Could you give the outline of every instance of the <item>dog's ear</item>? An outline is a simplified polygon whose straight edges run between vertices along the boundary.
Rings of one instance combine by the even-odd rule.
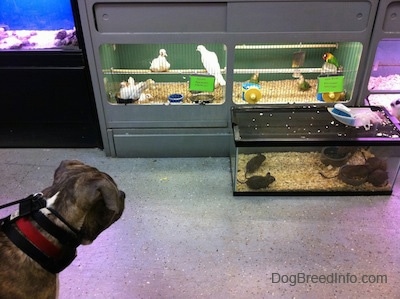
[[[76,160],[63,160],[55,171],[54,173],[52,185],[42,190],[42,192],[46,197],[50,197],[52,196],[59,191],[59,185],[61,185],[63,181],[64,181],[72,177],[76,171],[83,172],[85,167],[89,167],[80,161]]]
[[[66,173],[70,170],[75,168],[79,168],[80,167],[85,166],[85,164],[78,160],[63,160],[55,171],[54,176],[54,181],[55,183],[61,180],[62,179],[62,175]]]
[[[121,191],[119,191],[113,180],[110,181],[105,173],[98,173],[101,175],[101,179],[97,178],[93,185],[91,186],[96,188],[98,194],[92,202],[87,214],[86,215],[81,229],[82,239],[82,244],[89,244],[104,230],[120,218],[124,209],[124,204],[125,194]]]
[[[125,194],[121,194],[112,178],[105,173],[101,173],[102,179],[97,180],[97,188],[101,195],[101,197],[107,209],[116,213],[122,211],[124,207],[123,205],[124,203],[123,199],[125,199]],[[122,197],[122,200],[117,200]]]

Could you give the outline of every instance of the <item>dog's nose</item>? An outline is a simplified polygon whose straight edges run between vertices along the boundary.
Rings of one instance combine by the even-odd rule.
[[[119,191],[119,196],[121,199],[125,199],[126,195],[125,192],[124,192],[120,190]]]

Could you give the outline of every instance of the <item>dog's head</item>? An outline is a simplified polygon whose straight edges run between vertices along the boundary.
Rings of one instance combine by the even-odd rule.
[[[82,244],[89,244],[104,230],[121,217],[124,207],[125,193],[119,190],[115,182],[109,175],[79,161],[75,160],[66,160],[61,162],[60,166],[55,171],[53,184],[42,191],[45,197],[48,198],[48,205],[58,212],[69,224],[79,231],[82,239]]]

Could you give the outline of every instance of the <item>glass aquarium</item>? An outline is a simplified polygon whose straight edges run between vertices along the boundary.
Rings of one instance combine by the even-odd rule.
[[[400,120],[400,39],[393,38],[389,39],[384,39],[379,42],[376,52],[371,73],[368,84],[369,95],[367,100],[370,105],[377,105],[385,107],[389,112]]]
[[[173,105],[184,104],[221,104],[225,102],[226,47],[222,44],[103,44],[99,48],[104,82],[109,104],[118,104],[159,105],[169,104]]]
[[[332,42],[330,43],[306,43],[284,44],[242,44],[235,47],[233,102],[237,104],[305,103],[326,102],[343,102],[351,100],[362,52],[362,44],[358,42]]]
[[[234,135],[234,146],[231,153],[233,189],[235,195],[273,195],[292,194],[304,195],[337,194],[391,194],[400,166],[400,153],[398,149],[400,142],[400,127],[383,107],[352,107],[349,114],[357,116],[358,111],[363,116],[369,115],[368,121],[365,117],[362,123],[352,122],[342,113],[335,114],[334,108],[308,106],[288,108],[237,107],[232,109],[232,123]]]
[[[54,49],[78,49],[78,44],[72,8],[70,0],[37,0],[33,1],[27,0],[0,0],[0,50],[31,50]]]

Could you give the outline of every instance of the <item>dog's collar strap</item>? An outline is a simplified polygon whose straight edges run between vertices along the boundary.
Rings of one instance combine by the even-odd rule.
[[[46,199],[44,198],[42,193],[37,193],[29,196],[23,201],[20,203],[19,208],[19,217],[22,217],[27,215],[44,207],[46,207],[47,203]]]
[[[29,217],[20,218],[14,221],[9,218],[4,221],[1,227],[2,230],[15,245],[40,265],[46,270],[52,273],[58,273],[65,269],[76,257],[76,247],[72,246],[63,246],[60,248],[53,244],[50,245],[46,242],[51,242],[46,239],[45,243],[41,243],[44,237],[37,228],[33,226]]]
[[[60,248],[47,239],[32,223],[27,217],[22,217],[15,221],[16,226],[25,236],[27,240],[28,240],[42,252],[46,255],[50,257],[57,257],[60,253]]]
[[[36,222],[42,228],[54,237],[62,244],[67,246],[78,247],[81,243],[81,239],[75,232],[73,233],[68,232],[64,229],[60,227],[50,220],[47,216],[42,213],[42,210],[32,213],[32,217]]]
[[[70,224],[68,222],[65,218],[60,215],[57,211],[50,207],[47,207],[47,211],[48,210],[54,215],[68,227],[79,239],[80,233],[81,232]]]
[[[36,193],[30,195],[26,198],[11,202],[0,206],[0,209],[19,204],[19,209],[16,211],[10,216],[11,220],[20,218],[21,217],[31,214],[31,213],[39,210],[42,208],[46,207],[47,203],[46,199],[44,198],[42,193]],[[5,218],[0,220],[0,224],[4,221],[7,217]]]

